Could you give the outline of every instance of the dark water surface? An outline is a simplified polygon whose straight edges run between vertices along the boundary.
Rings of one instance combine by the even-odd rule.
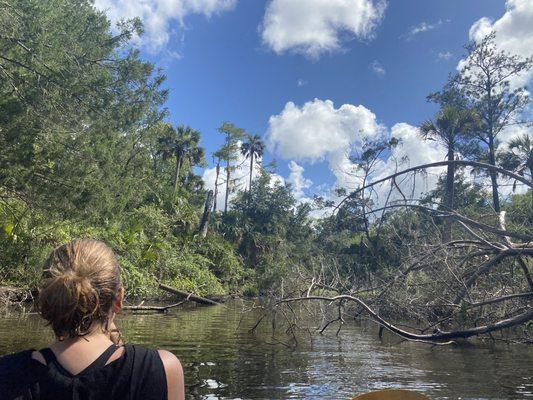
[[[433,399],[512,399],[533,398],[533,348],[518,346],[503,346],[491,349],[478,347],[456,348],[444,346],[432,347],[424,344],[405,342],[393,345],[384,343],[377,338],[375,326],[364,328],[359,325],[347,323],[337,339],[334,328],[323,336],[315,335],[311,341],[308,336],[295,350],[272,342],[268,328],[254,335],[248,331],[257,319],[257,314],[249,313],[242,316],[242,303],[236,302],[225,306],[192,308],[165,314],[135,315],[131,314],[121,316],[118,323],[128,341],[149,346],[168,349],[180,358],[185,369],[188,398],[201,399],[348,399],[361,392],[386,388],[407,388],[426,393]],[[0,355],[28,348],[38,348],[51,344],[52,336],[37,315],[23,315],[12,313],[0,317]]]

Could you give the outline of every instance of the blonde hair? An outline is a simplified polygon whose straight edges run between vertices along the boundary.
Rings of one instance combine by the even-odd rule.
[[[116,257],[111,248],[101,241],[86,239],[72,241],[55,249],[46,262],[44,278],[39,291],[39,309],[42,316],[49,324],[58,338],[63,339],[86,335],[95,327],[95,323],[99,323],[107,331],[112,308],[122,286],[120,276],[120,268]]]

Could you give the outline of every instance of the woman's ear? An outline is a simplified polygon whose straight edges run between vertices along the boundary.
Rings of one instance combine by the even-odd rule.
[[[113,308],[114,313],[116,314],[120,313],[123,305],[124,295],[125,297],[125,292],[124,287],[119,288],[119,292]]]

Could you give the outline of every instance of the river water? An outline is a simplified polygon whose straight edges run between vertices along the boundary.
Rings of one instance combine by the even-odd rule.
[[[423,392],[433,399],[514,399],[533,398],[533,348],[524,346],[466,347],[433,346],[391,339],[382,341],[377,337],[375,325],[362,326],[355,323],[346,323],[337,338],[335,327],[324,335],[300,338],[296,349],[272,342],[271,328],[266,326],[255,334],[248,332],[258,317],[258,313],[242,313],[242,302],[233,302],[224,306],[191,308],[173,311],[167,314],[126,314],[119,317],[118,324],[129,342],[170,350],[180,358],[185,370],[188,399],[349,399],[358,393],[385,388],[404,388]],[[11,313],[0,317],[0,355],[29,348],[39,348],[51,344],[52,334],[36,314]]]

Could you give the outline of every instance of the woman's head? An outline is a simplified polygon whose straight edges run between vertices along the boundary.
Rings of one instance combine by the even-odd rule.
[[[49,323],[58,337],[62,339],[72,337],[83,336],[100,327],[106,330],[114,311],[119,312],[123,296],[123,291],[120,276],[120,268],[116,257],[111,249],[105,243],[94,240],[84,239],[72,241],[57,248],[52,252],[45,265],[45,274],[39,293],[39,306],[41,314]]]

